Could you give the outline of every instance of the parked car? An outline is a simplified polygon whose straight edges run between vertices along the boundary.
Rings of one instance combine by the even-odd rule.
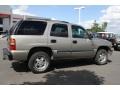
[[[115,34],[111,32],[97,32],[99,38],[105,39],[109,41],[114,45],[115,41]]]
[[[116,44],[115,42],[114,46],[115,50],[120,50],[120,35],[116,34],[115,37]]]
[[[98,32],[97,35],[98,39],[99,38],[105,39],[111,42],[113,46],[114,49],[116,50],[120,50],[120,45],[118,44],[120,44],[119,40],[120,40],[119,36],[115,34],[112,32]]]
[[[16,60],[19,62],[23,61],[27,61],[28,62],[28,66],[31,71],[35,73],[39,73],[47,71],[50,65],[50,62],[52,62],[52,60],[73,59],[86,58],[93,59],[93,61],[97,64],[102,65],[107,63],[108,57],[108,56],[112,54],[112,45],[109,41],[102,39],[94,38],[90,35],[88,33],[82,26],[74,24],[68,22],[55,20],[43,19],[35,20],[37,19],[25,19],[27,20],[22,20],[17,23],[10,29],[8,39],[8,48],[4,48],[3,51],[4,59],[6,59],[6,55],[9,59],[10,60]]]

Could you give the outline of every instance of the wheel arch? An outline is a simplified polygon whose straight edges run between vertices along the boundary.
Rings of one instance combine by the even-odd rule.
[[[107,46],[102,46],[98,47],[97,51],[101,49],[105,49],[107,52],[111,49]]]
[[[33,53],[40,51],[46,52],[49,56],[50,55],[51,58],[53,55],[52,49],[49,47],[34,47],[30,49],[28,53],[27,60],[29,60],[29,59]]]

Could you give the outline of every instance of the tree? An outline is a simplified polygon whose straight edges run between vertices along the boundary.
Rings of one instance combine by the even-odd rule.
[[[107,22],[104,22],[102,25],[102,29],[104,32],[107,26]]]
[[[107,28],[107,22],[102,23],[102,25],[101,25],[96,22],[96,20],[95,20],[91,29],[88,30],[91,32],[105,32],[106,26]]]

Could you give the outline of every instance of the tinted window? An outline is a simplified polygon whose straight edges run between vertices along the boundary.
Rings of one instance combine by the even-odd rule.
[[[75,38],[83,38],[87,37],[87,35],[86,31],[82,28],[78,26],[72,26],[72,37]]]
[[[52,36],[63,37],[68,37],[68,30],[67,25],[63,24],[53,24],[50,35]]]
[[[3,20],[4,19],[0,18],[0,24],[3,24]]]
[[[43,35],[44,32],[46,27],[47,23],[42,21],[25,21],[20,25],[20,29],[19,27],[17,34],[20,35]]]
[[[9,31],[10,36],[11,35],[15,33],[13,32],[17,30],[16,29],[19,25],[21,21],[19,21],[14,24],[12,26]]]

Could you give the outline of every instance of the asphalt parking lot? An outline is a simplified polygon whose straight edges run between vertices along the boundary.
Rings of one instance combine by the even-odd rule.
[[[103,66],[96,65],[91,62],[88,60],[73,60],[67,61],[69,60],[64,60],[52,62],[51,67],[51,68],[48,72],[40,74],[34,74],[28,69],[26,64],[24,63],[19,63],[14,61],[2,60],[2,48],[5,47],[5,41],[2,39],[0,39],[0,83],[1,85],[8,84],[12,85],[16,84],[25,85],[34,85],[32,84],[39,85],[90,85],[88,84],[97,85],[103,85],[101,84],[109,85],[113,84],[114,85],[119,85],[120,83],[120,52],[118,51],[114,51],[112,56],[110,57],[109,62],[107,65],[101,65]]]

